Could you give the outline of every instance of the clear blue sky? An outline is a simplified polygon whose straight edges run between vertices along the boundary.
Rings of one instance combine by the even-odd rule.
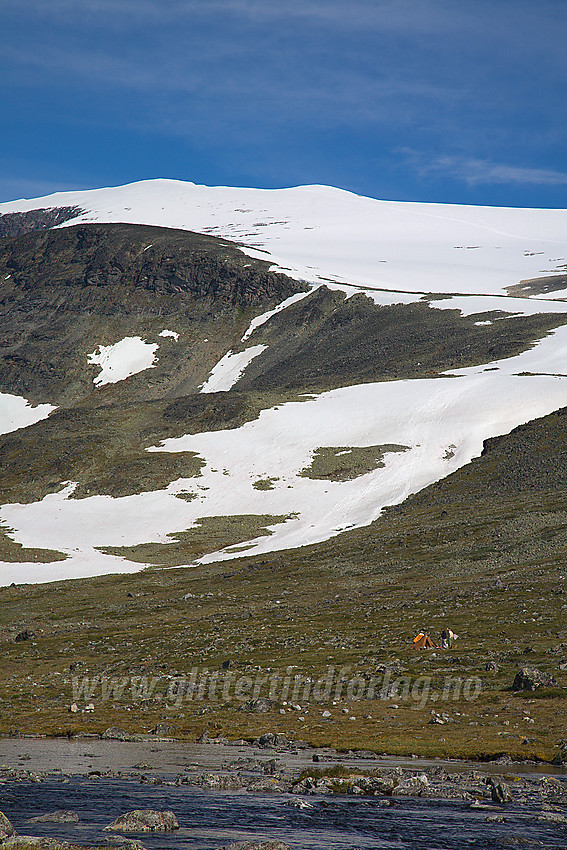
[[[0,0],[0,90],[2,125],[0,136],[0,200],[35,196],[62,189],[108,186],[154,177],[168,177],[209,184],[274,187],[313,183],[329,184],[378,198],[521,206],[567,207],[567,0]]]

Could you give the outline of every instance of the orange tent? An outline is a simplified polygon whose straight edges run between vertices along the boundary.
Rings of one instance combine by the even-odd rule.
[[[413,640],[414,647],[426,649],[437,648],[429,636],[425,632],[420,632]]]

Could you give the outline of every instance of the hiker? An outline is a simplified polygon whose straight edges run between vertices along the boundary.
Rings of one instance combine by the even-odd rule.
[[[449,648],[449,638],[447,629],[443,628],[441,635],[441,649],[445,649]]]

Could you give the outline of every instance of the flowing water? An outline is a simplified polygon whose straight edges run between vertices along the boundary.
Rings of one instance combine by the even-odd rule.
[[[509,805],[501,812],[504,822],[487,822],[493,812],[471,809],[464,802],[393,798],[356,798],[344,796],[307,797],[289,794],[254,794],[244,791],[221,792],[193,786],[149,785],[138,778],[86,778],[85,770],[105,768],[110,760],[117,770],[116,757],[121,752],[122,765],[130,771],[142,751],[147,761],[177,762],[178,770],[207,769],[220,766],[229,748],[202,748],[202,759],[194,759],[200,748],[178,745],[153,747],[105,742],[30,742],[21,740],[16,742],[0,741],[0,759],[14,767],[53,770],[59,753],[59,767],[65,772],[37,782],[25,780],[0,785],[0,807],[21,834],[41,835],[79,843],[100,844],[119,836],[102,828],[120,815],[134,808],[169,809],[175,812],[181,828],[172,834],[136,835],[149,850],[209,850],[240,840],[278,839],[300,850],[343,850],[385,848],[400,850],[484,850],[502,848],[567,848],[567,824],[538,822],[541,809],[537,803],[521,806]],[[59,809],[71,809],[81,817],[77,824],[26,824],[26,819]],[[153,764],[151,774],[165,780],[174,778],[175,772],[162,772]],[[20,750],[14,762],[10,756],[12,748]],[[252,748],[243,748],[230,755],[241,755]],[[123,761],[124,750],[131,756]],[[69,761],[60,758],[66,752]],[[188,755],[193,759],[188,767]]]

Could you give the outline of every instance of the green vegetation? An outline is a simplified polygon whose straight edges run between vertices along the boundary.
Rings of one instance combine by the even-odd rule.
[[[278,481],[280,477],[268,477],[256,480],[252,485],[254,489],[261,490],[270,490],[274,489],[274,482]]]
[[[510,296],[521,297],[529,297],[533,295],[543,295],[567,288],[567,274],[563,274],[549,275],[527,280],[523,280],[516,284],[505,287]]]
[[[352,480],[373,470],[385,466],[384,459],[385,454],[392,452],[405,452],[410,447],[393,444],[386,444],[366,447],[320,447],[315,450],[310,466],[302,470],[299,475],[303,477],[336,481]]]
[[[22,563],[29,562],[50,563],[67,559],[67,555],[53,550],[40,549],[34,548],[27,548],[16,542],[9,536],[10,529],[0,526],[0,561],[11,563]]]
[[[205,517],[197,519],[194,527],[186,531],[167,535],[172,538],[172,542],[163,544],[148,543],[127,547],[99,547],[101,552],[124,557],[139,563],[167,566],[178,566],[190,564],[197,558],[210,551],[222,549],[229,545],[251,540],[257,537],[272,534],[268,526],[284,522],[291,517],[282,515],[236,515],[228,516]]]

